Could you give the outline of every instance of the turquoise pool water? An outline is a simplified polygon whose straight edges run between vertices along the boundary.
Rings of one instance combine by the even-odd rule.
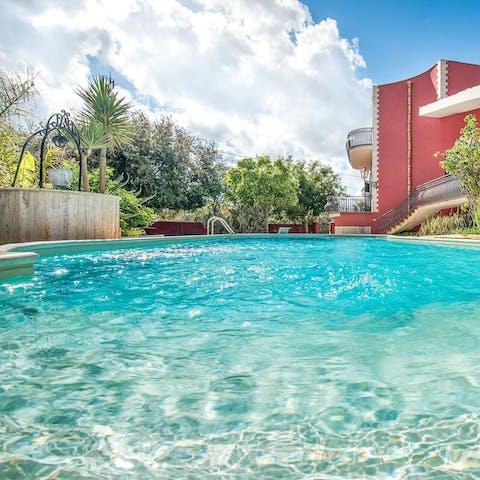
[[[107,251],[40,259],[33,279],[0,283],[0,479],[20,479],[451,479],[480,478],[480,251],[476,250],[355,238],[347,239],[274,237],[270,239],[234,238],[166,244],[155,248]]]

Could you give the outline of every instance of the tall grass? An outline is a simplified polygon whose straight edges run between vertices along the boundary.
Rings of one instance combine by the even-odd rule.
[[[421,225],[419,231],[419,235],[423,235],[427,236],[434,235],[440,235],[472,232],[474,230],[472,221],[469,215],[458,213],[453,213],[449,215],[438,215],[425,220]]]

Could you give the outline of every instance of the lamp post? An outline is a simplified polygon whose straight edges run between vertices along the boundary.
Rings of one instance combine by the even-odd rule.
[[[369,176],[369,171],[365,166],[360,172],[362,178],[364,182],[364,190],[363,188],[364,194],[364,208],[366,212],[367,210],[367,193],[366,189],[367,183],[367,179]]]

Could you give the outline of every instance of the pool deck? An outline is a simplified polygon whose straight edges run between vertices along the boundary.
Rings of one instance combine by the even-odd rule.
[[[17,243],[0,245],[0,281],[16,277],[28,277],[34,275],[34,264],[42,256],[48,256],[79,253],[91,251],[106,250],[125,248],[149,247],[164,244],[211,240],[225,237],[229,238],[233,235],[191,235],[189,236],[152,236],[132,237],[119,239],[75,240],[40,242]],[[480,235],[455,235],[420,237],[376,235],[339,235],[317,234],[281,234],[281,237],[302,238],[350,238],[354,237],[384,239],[395,241],[417,243],[428,243],[449,246],[458,246],[480,248]],[[234,237],[251,238],[269,238],[278,234],[265,234],[238,234]]]

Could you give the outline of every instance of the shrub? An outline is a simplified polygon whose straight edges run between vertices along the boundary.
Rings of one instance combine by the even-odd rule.
[[[453,213],[449,215],[438,215],[430,218],[422,222],[419,232],[420,235],[428,236],[433,235],[441,235],[458,233],[462,233],[473,226],[470,216],[462,213]]]
[[[149,199],[140,198],[133,192],[126,190],[121,181],[112,179],[112,168],[106,168],[106,193],[112,195],[120,196],[120,226],[123,236],[137,236],[141,234],[141,228],[150,225],[157,217],[153,209],[144,205]],[[98,192],[99,188],[99,170],[97,169],[89,173],[89,179],[90,187],[92,192]],[[78,179],[78,168],[75,177]]]

